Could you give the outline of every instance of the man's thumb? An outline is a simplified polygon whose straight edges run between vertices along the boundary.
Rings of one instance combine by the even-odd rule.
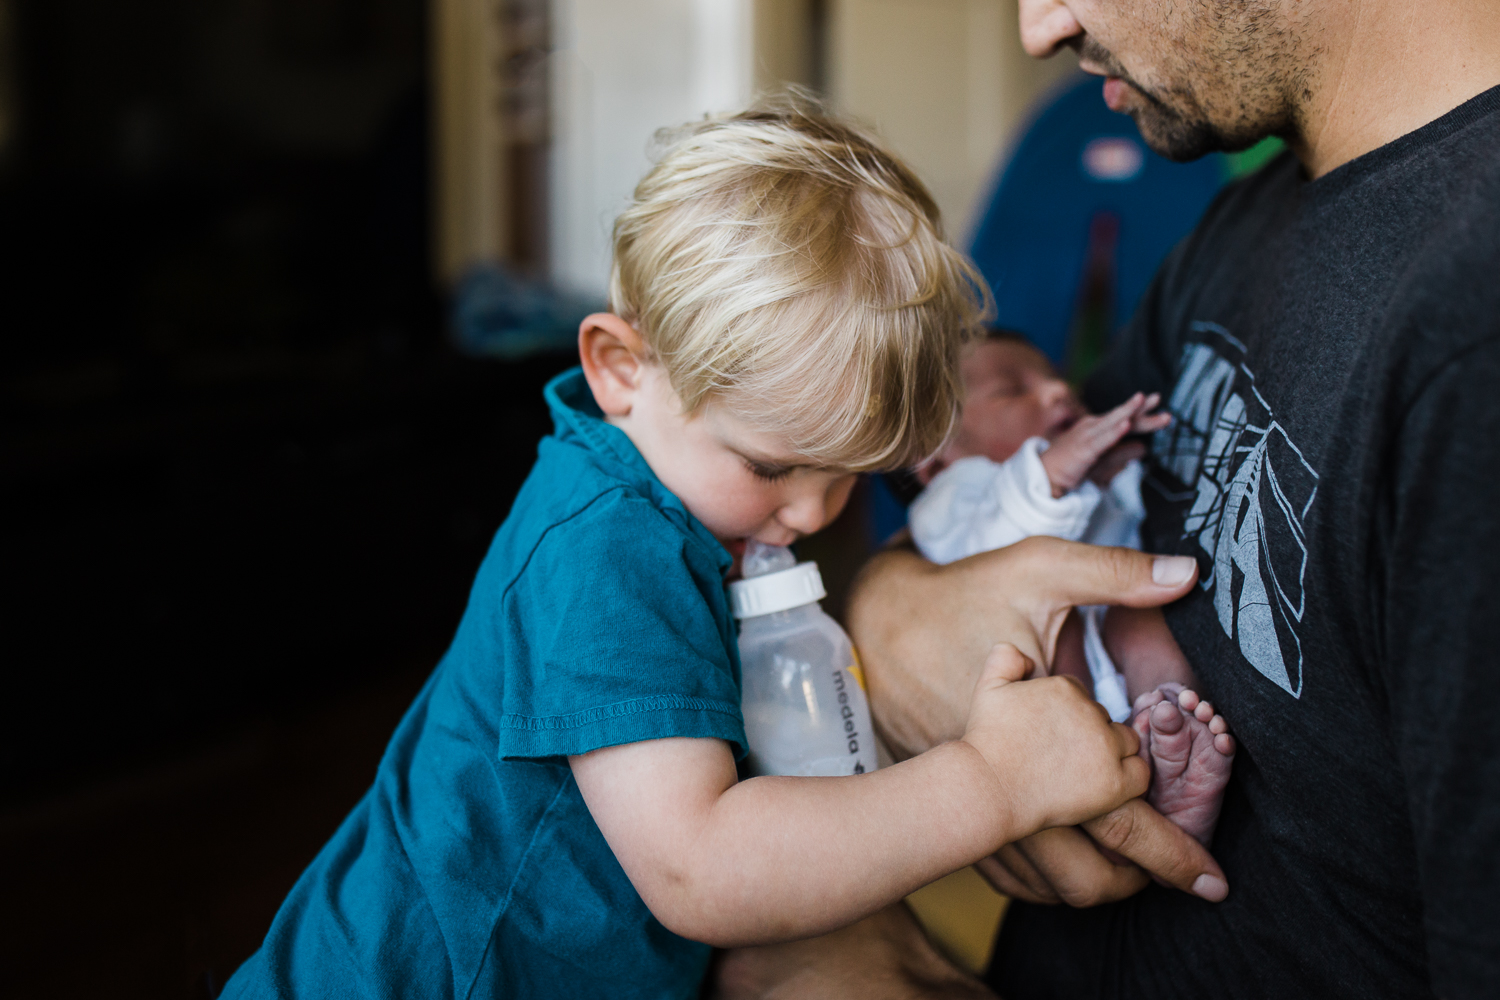
[[[1197,576],[1197,560],[1187,556],[1153,555],[1125,548],[1101,547],[1036,536],[1011,546],[1017,557],[1025,559],[1034,570],[1037,583],[1032,592],[1065,606],[1100,604],[1136,607],[1153,607],[1174,600],[1189,590]]]

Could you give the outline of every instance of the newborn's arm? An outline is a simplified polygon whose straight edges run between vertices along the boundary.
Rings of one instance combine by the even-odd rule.
[[[1139,457],[1144,449],[1138,444],[1127,454],[1110,454],[1128,433],[1151,433],[1170,424],[1171,414],[1155,414],[1151,412],[1160,402],[1160,395],[1137,393],[1110,412],[1096,416],[1085,416],[1056,438],[1040,458],[1053,487],[1053,495],[1059,497],[1075,489],[1098,467],[1108,466],[1110,470],[1100,485],[1106,485],[1130,459]]]
[[[1196,681],[1189,663],[1171,633],[1159,608],[1140,609],[1116,606],[1109,609],[1102,626],[1102,638],[1112,661],[1125,680],[1128,700],[1132,705],[1142,695],[1165,683],[1177,683],[1186,688],[1196,688]],[[1051,673],[1072,676],[1087,687],[1093,685],[1084,649],[1084,625],[1080,614],[1075,610],[1069,617],[1059,635]]]
[[[808,937],[844,926],[1038,829],[1071,824],[1114,808],[1146,790],[1147,772],[1135,733],[1108,720],[1077,686],[1059,677],[1016,683],[1031,665],[1013,646],[997,646],[975,692],[965,737],[878,772],[839,778],[760,777],[739,783],[727,744],[709,739],[666,739],[616,746],[569,758],[573,773],[593,818],[643,900],[662,924],[682,936],[724,947]]]

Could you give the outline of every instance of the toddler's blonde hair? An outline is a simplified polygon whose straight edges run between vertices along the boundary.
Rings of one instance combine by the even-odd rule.
[[[953,426],[962,399],[956,364],[961,343],[977,332],[989,309],[989,292],[971,264],[944,242],[936,204],[913,172],[863,130],[829,116],[804,97],[791,95],[732,116],[712,118],[658,134],[666,149],[615,225],[610,308],[637,328],[688,413],[711,401],[758,428],[782,435],[792,449],[820,465],[851,470],[888,469],[912,465],[936,451]]]

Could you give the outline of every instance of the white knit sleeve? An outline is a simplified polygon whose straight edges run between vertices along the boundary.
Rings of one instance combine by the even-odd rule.
[[[1004,547],[1031,535],[1048,535],[1075,540],[1081,537],[1101,497],[1098,488],[1089,482],[1063,497],[1055,498],[1040,457],[1048,442],[1040,438],[1029,439],[1011,459],[999,464],[979,455],[958,460],[934,478],[908,511],[913,540],[926,559],[944,564],[983,551]]]

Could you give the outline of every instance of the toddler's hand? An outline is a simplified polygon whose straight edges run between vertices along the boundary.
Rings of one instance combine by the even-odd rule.
[[[1113,470],[1118,473],[1128,459],[1112,462],[1106,457],[1118,459],[1127,453],[1109,454],[1128,433],[1151,433],[1171,423],[1171,415],[1151,413],[1160,402],[1160,394],[1145,395],[1137,392],[1129,400],[1104,415],[1081,417],[1075,424],[1052,441],[1047,451],[1042,454],[1041,461],[1051,483],[1054,497],[1060,497],[1077,488],[1101,461],[1119,466]],[[1138,452],[1132,450],[1128,457],[1138,457]]]
[[[991,767],[1013,826],[1014,840],[1049,827],[1074,825],[1102,814],[1147,792],[1151,768],[1137,755],[1141,740],[1128,726],[1111,723],[1105,711],[1072,679],[1058,676],[1022,681],[1032,668],[1031,660],[1009,643],[994,646],[975,689],[964,741],[977,750]]]

